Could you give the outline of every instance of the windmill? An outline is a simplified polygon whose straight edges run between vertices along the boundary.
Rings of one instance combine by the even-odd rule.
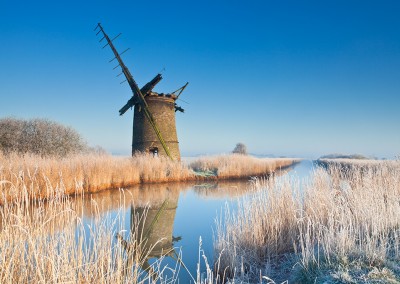
[[[155,155],[167,156],[174,160],[180,160],[179,143],[177,137],[175,118],[176,111],[184,112],[183,108],[177,105],[176,101],[189,83],[187,83],[176,91],[166,94],[153,92],[154,87],[162,80],[162,75],[158,74],[149,82],[140,89],[126,66],[122,60],[121,55],[130,49],[129,48],[121,53],[118,52],[112,42],[121,35],[121,33],[112,39],[109,38],[99,22],[94,31],[98,30],[96,35],[101,33],[103,36],[100,41],[106,40],[107,44],[102,47],[104,48],[109,45],[115,57],[109,61],[118,60],[118,65],[114,69],[121,67],[121,72],[117,77],[123,74],[127,78],[123,82],[127,81],[132,91],[133,95],[123,107],[118,111],[121,116],[130,108],[134,108],[134,112],[132,142],[132,156],[136,151],[151,153]]]

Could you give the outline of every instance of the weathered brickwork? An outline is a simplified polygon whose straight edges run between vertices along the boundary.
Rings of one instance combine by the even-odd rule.
[[[174,160],[180,160],[180,156],[179,145],[177,137],[175,117],[175,96],[165,95],[162,96],[156,93],[152,93],[145,97],[149,109]],[[154,130],[138,104],[135,106],[133,126],[132,153],[133,155],[136,151],[145,152],[149,152],[156,147],[158,150],[158,155],[167,156]]]

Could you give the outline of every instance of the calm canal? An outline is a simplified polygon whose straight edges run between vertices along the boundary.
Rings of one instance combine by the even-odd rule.
[[[161,262],[172,268],[176,268],[175,252],[182,255],[182,260],[192,275],[196,278],[199,249],[199,239],[202,238],[202,248],[211,266],[213,259],[213,238],[217,216],[221,216],[226,205],[235,208],[238,199],[250,193],[251,185],[249,181],[220,181],[218,182],[196,183],[147,184],[130,188],[123,191],[117,190],[110,190],[94,194],[84,198],[96,203],[102,216],[110,219],[110,230],[115,230],[128,240],[130,231],[134,223],[139,224],[143,234],[147,235],[149,244],[161,239],[153,249],[154,253],[150,255],[149,263],[154,261],[153,256],[169,250],[169,255]],[[302,161],[293,167],[279,173],[279,175],[300,178],[308,177],[314,166],[313,161]],[[83,209],[84,222],[88,227],[86,234],[90,234],[90,226],[93,222],[93,216],[90,212],[86,212],[88,206],[83,203],[79,206]],[[179,283],[190,283],[192,278],[183,266],[178,275]],[[123,221],[119,224],[112,224],[112,219],[117,216]],[[205,271],[205,266],[202,260],[201,265],[201,272]]]

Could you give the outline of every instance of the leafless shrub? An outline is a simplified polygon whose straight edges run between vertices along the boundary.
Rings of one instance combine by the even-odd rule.
[[[4,118],[0,120],[0,150],[7,154],[14,152],[21,154],[30,153],[42,156],[57,156],[61,157],[67,155],[79,153],[87,150],[88,148],[85,142],[79,133],[74,129],[46,119],[39,119],[25,120],[13,118]]]
[[[102,147],[98,145],[97,145],[93,147],[89,147],[87,150],[88,155],[89,154],[93,154],[101,156],[105,155],[109,155],[109,152],[105,149]]]
[[[245,155],[249,154],[247,152],[247,148],[245,144],[241,143],[237,143],[233,151],[231,152],[234,154],[240,154]]]

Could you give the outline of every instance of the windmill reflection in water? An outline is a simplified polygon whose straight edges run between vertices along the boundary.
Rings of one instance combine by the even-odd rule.
[[[168,257],[172,258],[180,265],[184,265],[181,261],[180,257],[175,249],[175,245],[181,238],[180,236],[176,237],[173,236],[173,227],[178,203],[179,195],[173,195],[166,198],[163,203],[158,205],[137,207],[131,205],[131,225],[130,240],[125,240],[121,234],[117,234],[117,238],[127,255],[125,270],[127,272],[138,264],[154,280],[159,278],[158,272],[151,263],[151,259],[159,260]]]

